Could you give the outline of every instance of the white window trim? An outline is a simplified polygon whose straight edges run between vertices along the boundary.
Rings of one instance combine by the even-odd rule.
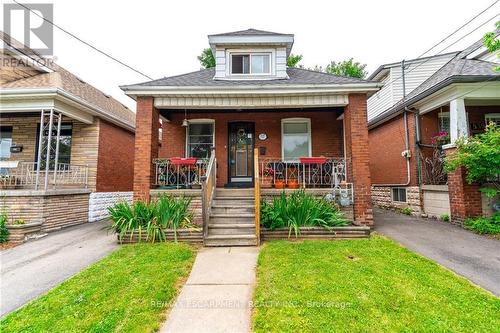
[[[199,119],[189,119],[188,121],[188,125],[185,130],[185,157],[189,159],[189,153],[188,155],[189,149],[189,125],[192,124],[212,124],[213,126],[213,135],[212,133],[213,139],[213,147],[215,147],[215,119],[201,118]]]
[[[276,49],[231,49],[226,51],[226,77],[237,78],[262,77],[271,76],[275,76],[275,59]],[[269,55],[270,59],[269,68],[269,73],[244,73],[232,74],[232,55],[250,55],[249,65],[251,71],[251,61],[252,55]]]
[[[491,121],[495,122],[500,121],[500,113],[487,113],[489,114],[485,114],[485,124],[488,125],[490,121]]]
[[[391,197],[391,201],[397,203],[408,203],[408,191],[406,187],[392,187],[391,190],[391,194],[390,192]],[[394,200],[394,196],[393,193],[395,189],[399,189],[397,190],[404,189],[405,191],[405,201],[400,201]]]
[[[309,118],[285,118],[281,120],[281,156],[282,160],[285,160],[284,151],[284,124],[287,123],[302,123],[306,122],[308,126],[308,136],[309,146],[308,148],[309,152],[309,156],[305,156],[308,157],[312,157],[312,136],[311,119]],[[286,161],[294,162],[298,162],[298,160],[288,160]]]

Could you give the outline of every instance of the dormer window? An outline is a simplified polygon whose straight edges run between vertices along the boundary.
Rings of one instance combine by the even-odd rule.
[[[271,53],[231,53],[231,74],[271,74]]]

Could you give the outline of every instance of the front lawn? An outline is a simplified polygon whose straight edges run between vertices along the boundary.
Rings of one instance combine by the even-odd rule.
[[[287,242],[279,241],[266,243],[261,251],[258,262],[253,320],[255,332],[333,332],[342,331],[365,332],[410,332],[414,331],[441,332],[498,332],[500,325],[500,299],[473,285],[467,280],[381,236],[376,235],[367,240]]]
[[[187,245],[168,243],[159,244],[142,244],[125,246],[75,276],[24,307],[9,315],[0,322],[1,332],[112,332],[116,331],[133,332],[149,332],[157,330],[163,320],[169,302],[173,301],[183,281],[189,274],[196,252]]]

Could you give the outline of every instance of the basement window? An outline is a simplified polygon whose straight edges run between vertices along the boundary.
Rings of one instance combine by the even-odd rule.
[[[392,188],[392,201],[397,202],[402,202],[406,203],[407,201],[407,195],[406,188]]]

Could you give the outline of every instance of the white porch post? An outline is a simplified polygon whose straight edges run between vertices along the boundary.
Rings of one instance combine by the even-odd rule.
[[[52,109],[51,108],[50,113],[48,128],[47,145],[46,156],[45,175],[44,190],[47,190],[48,186],[49,173],[50,167],[50,158],[52,142],[52,132],[53,122],[54,110]]]
[[[40,125],[38,143],[38,149],[36,167],[36,174],[35,189],[38,190],[39,186],[39,177],[41,164],[41,160],[43,145],[43,138],[44,122],[45,114],[44,116],[44,111],[42,108],[41,112]]]
[[[58,116],[57,132],[56,139],[55,155],[54,168],[54,174],[53,187],[56,188],[57,175],[58,169],[59,146],[60,137],[61,125],[62,118],[62,114],[59,113]]]
[[[460,98],[456,99],[450,101],[450,140],[451,144],[454,144],[456,140],[462,137],[468,137],[469,133],[468,132],[468,124],[466,112],[465,108],[464,99]]]

